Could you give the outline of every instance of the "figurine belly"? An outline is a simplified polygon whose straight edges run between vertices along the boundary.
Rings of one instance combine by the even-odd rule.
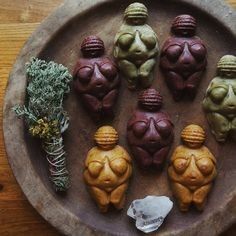
[[[134,157],[141,168],[148,168],[152,166],[158,169],[162,169],[163,166],[173,140],[173,125],[168,116],[168,115],[160,111],[159,110],[162,104],[162,98],[160,94],[154,89],[148,89],[142,92],[141,92],[138,99],[139,103],[139,107],[138,107],[129,121],[127,127],[127,139]]]
[[[213,79],[208,87],[203,103],[203,108],[206,114],[207,119],[213,133],[217,141],[222,142],[226,141],[229,134],[232,134],[236,139],[236,56],[227,55],[222,57],[218,63],[217,67],[218,71],[218,76]]]
[[[84,58],[79,59],[75,68],[74,73],[74,82],[75,88],[84,106],[95,121],[100,121],[106,119],[112,119],[114,116],[113,107],[117,99],[118,95],[118,90],[120,82],[117,69],[115,63],[108,58],[103,56],[104,50],[104,46],[102,40],[95,36],[88,36],[83,42],[81,48]]]
[[[128,182],[130,177],[132,173],[132,167],[131,160],[128,153],[121,146],[117,145],[118,137],[117,133],[112,127],[108,126],[103,126],[97,130],[95,136],[95,140],[98,146],[93,148],[89,151],[85,162],[84,179],[93,198],[96,202],[101,212],[106,212],[111,204],[118,210],[123,208],[125,201],[125,194],[127,190],[128,186]]]
[[[160,66],[162,70],[165,77],[166,82],[172,94],[175,101],[179,101],[185,96],[192,100],[195,97],[199,83],[200,83],[201,76],[206,67],[207,62],[206,59],[206,49],[203,43],[199,38],[195,36],[196,23],[195,19],[191,16],[187,15],[181,15],[176,17],[173,23],[172,28],[173,36],[166,41],[162,49],[161,53]]]
[[[184,145],[178,146],[175,150],[171,158],[171,163],[168,169],[168,173],[173,193],[177,200],[181,211],[188,211],[191,204],[194,204],[199,211],[203,210],[205,205],[207,196],[212,186],[212,183],[216,176],[216,160],[207,147],[203,146],[203,143],[205,139],[205,133],[203,129],[199,126],[195,125],[190,125],[185,127],[181,135]]]
[[[124,22],[121,27],[115,38],[114,55],[117,61],[119,68],[128,82],[128,89],[135,89],[139,85],[144,88],[150,87],[153,79],[152,72],[154,68],[156,61],[155,57],[157,56],[159,50],[157,37],[155,33],[149,25],[145,24],[147,17],[147,8],[143,4],[139,3],[133,3],[128,6],[125,12]]]

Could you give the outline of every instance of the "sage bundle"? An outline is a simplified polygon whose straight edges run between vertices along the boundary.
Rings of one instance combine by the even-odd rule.
[[[67,68],[60,64],[51,61],[48,64],[46,61],[36,58],[32,58],[29,63],[26,64],[26,72],[28,80],[26,103],[24,106],[16,105],[13,109],[18,117],[24,117],[30,133],[33,137],[39,137],[42,141],[42,147],[46,153],[46,157],[49,165],[49,170],[50,178],[56,191],[66,191],[69,187],[69,175],[66,166],[66,153],[64,149],[62,133],[68,128],[69,122],[68,114],[63,110],[63,100],[65,94],[69,93],[70,89],[69,84],[72,78]]]

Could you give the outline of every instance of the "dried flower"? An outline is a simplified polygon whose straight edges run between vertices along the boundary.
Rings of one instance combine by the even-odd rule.
[[[65,191],[69,186],[69,179],[68,172],[66,168],[66,155],[63,144],[62,133],[68,128],[69,122],[69,118],[63,107],[63,100],[65,94],[69,93],[70,89],[69,84],[72,78],[67,68],[60,64],[51,61],[48,64],[46,61],[36,58],[32,58],[30,62],[26,64],[26,73],[29,80],[27,88],[27,101],[25,106],[16,105],[13,109],[16,113],[18,117],[24,117],[29,128],[29,133],[33,136],[42,139],[43,147],[47,155],[47,159],[49,163],[50,177],[55,187],[56,191]]]

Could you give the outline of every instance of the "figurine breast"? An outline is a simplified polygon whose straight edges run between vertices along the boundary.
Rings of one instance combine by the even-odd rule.
[[[152,76],[152,72],[154,68],[155,62],[155,58],[159,52],[157,36],[150,26],[149,27],[146,23],[148,15],[147,8],[143,4],[139,3],[133,3],[128,6],[125,11],[124,16],[124,22],[115,37],[114,57],[116,58],[119,67],[121,71],[126,79],[128,83],[128,88],[135,89],[139,85],[144,88],[146,88],[150,86],[153,80]]]
[[[216,160],[207,147],[203,146],[203,143],[205,139],[205,132],[200,126],[196,125],[189,125],[183,129],[181,136],[184,144],[176,148],[171,158],[171,163],[168,169],[168,174],[171,182],[171,186],[173,191],[174,196],[176,197],[181,211],[188,211],[191,204],[193,203],[198,210],[203,210],[204,206],[206,202],[206,198],[212,186],[212,182],[216,176]]]
[[[125,202],[125,194],[128,187],[128,182],[130,177],[132,173],[132,166],[131,159],[128,153],[121,146],[117,145],[118,139],[118,135],[116,131],[110,126],[101,126],[97,131],[94,136],[97,147],[92,148],[88,153],[85,163],[84,178],[85,182],[88,186],[90,192],[92,196],[98,205],[101,212],[107,212],[109,205],[113,205],[116,209],[122,209]]]
[[[99,38],[95,36],[89,36],[82,41],[81,50],[84,57],[79,59],[76,66],[74,70],[74,85],[77,92],[83,104],[89,113],[95,121],[100,121],[106,118],[111,119],[115,116],[114,115],[113,108],[117,98],[120,81],[117,68],[114,62],[107,57],[104,56],[104,45],[103,41]]]
[[[173,36],[168,39],[165,43],[161,51],[161,55],[160,66],[164,74],[167,85],[172,93],[174,100],[178,101],[185,97],[192,99],[195,97],[200,80],[202,74],[206,67],[207,62],[206,57],[206,48],[202,41],[197,37],[195,36],[196,26],[196,19],[189,15],[178,15],[174,20],[172,26],[172,30]]]
[[[157,169],[162,169],[165,160],[170,148],[171,144],[173,140],[173,125],[168,115],[160,110],[162,105],[162,97],[159,92],[154,89],[147,89],[139,94],[138,103],[139,103],[138,107],[128,122],[127,127],[127,139],[134,157],[141,168],[145,169],[151,167],[151,166]]]
[[[236,57],[231,55],[226,55],[221,58],[218,63],[217,67],[218,71],[218,75],[213,79],[208,87],[203,103],[203,108],[206,114],[207,119],[210,125],[212,133],[213,133],[217,141],[222,142],[226,141],[227,137],[232,134],[235,139],[236,135]]]

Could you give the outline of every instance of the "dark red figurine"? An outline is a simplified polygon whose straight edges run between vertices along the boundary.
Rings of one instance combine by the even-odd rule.
[[[151,166],[159,170],[162,169],[165,160],[170,148],[171,144],[173,140],[173,125],[168,115],[160,110],[162,105],[162,97],[159,92],[154,89],[150,88],[141,92],[138,98],[138,107],[128,122],[127,129],[127,137],[133,156],[136,160],[139,166],[144,169],[148,168]]]
[[[195,18],[189,15],[179,15],[174,19],[171,30],[173,34],[164,44],[161,53],[160,66],[163,72],[168,86],[173,95],[174,100],[177,101],[181,100],[184,96],[190,99],[194,99],[197,91],[197,88],[200,82],[200,78],[207,65],[207,61],[206,56],[207,52],[205,46],[199,37],[195,36],[196,26],[196,22]]]
[[[104,43],[99,37],[95,36],[87,36],[83,41],[81,45],[81,51],[84,57],[79,59],[76,66],[74,70],[74,83],[76,91],[77,91],[84,106],[87,110],[92,118],[96,121],[100,121],[104,119],[111,119],[114,117],[113,108],[117,98],[120,81],[116,65],[113,61],[104,55]]]

